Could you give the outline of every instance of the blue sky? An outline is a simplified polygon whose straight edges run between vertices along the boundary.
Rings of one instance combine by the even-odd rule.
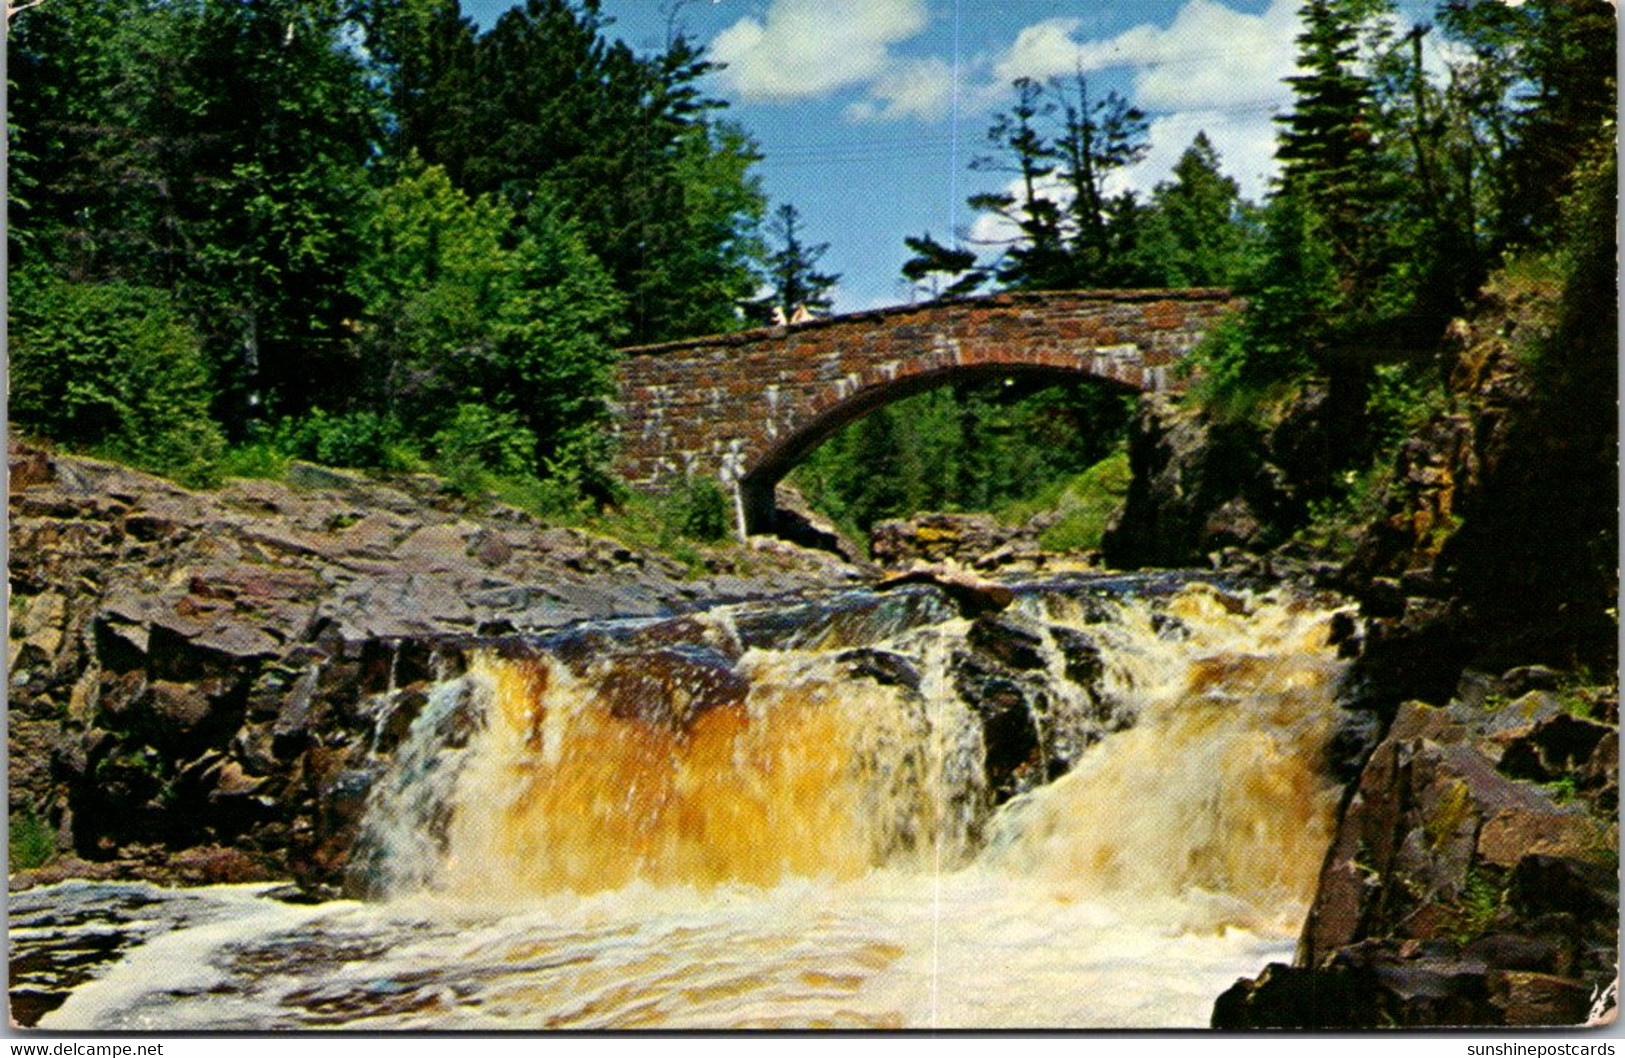
[[[904,302],[911,296],[899,273],[906,235],[998,237],[997,225],[964,205],[967,194],[1000,186],[998,175],[969,171],[971,158],[988,152],[986,133],[993,115],[1011,103],[1010,82],[1017,76],[1051,77],[1085,71],[1093,93],[1116,88],[1149,115],[1151,151],[1143,163],[1119,174],[1120,186],[1147,192],[1167,173],[1198,131],[1207,131],[1229,173],[1250,197],[1261,197],[1272,171],[1273,116],[1290,100],[1282,78],[1292,73],[1300,0],[689,0],[673,10],[673,0],[604,0],[613,34],[646,51],[662,47],[672,18],[727,66],[709,88],[731,104],[724,116],[748,129],[766,156],[757,169],[772,203],[791,202],[803,213],[808,240],[830,244],[821,266],[842,275],[835,306],[841,312]],[[514,0],[462,0],[464,11],[485,27]]]

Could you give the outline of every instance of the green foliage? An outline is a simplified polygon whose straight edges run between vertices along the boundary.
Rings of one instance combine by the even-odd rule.
[[[976,254],[962,248],[948,248],[927,233],[917,237],[905,237],[905,244],[914,256],[905,262],[901,270],[904,277],[916,285],[916,289],[929,298],[968,296],[989,279],[988,271],[976,267]]]
[[[1159,183],[1153,193],[1151,206],[1142,221],[1135,252],[1146,275],[1170,287],[1207,286],[1229,286],[1239,281],[1251,265],[1257,233],[1252,228],[1236,182],[1222,173],[1218,154],[1204,133],[1200,133],[1173,168],[1174,180]]]
[[[1506,900],[1506,893],[1503,885],[1490,876],[1484,868],[1475,865],[1469,867],[1465,884],[1453,907],[1453,921],[1448,929],[1450,937],[1462,945],[1484,936],[1492,927]]]
[[[751,169],[760,156],[744,131],[712,118],[719,105],[696,88],[710,64],[681,36],[650,57],[609,39],[594,0],[530,0],[482,36],[451,0],[184,0],[51,0],[16,21],[9,40],[12,264],[22,273],[163,291],[174,307],[163,319],[189,324],[202,348],[210,413],[238,443],[231,471],[270,474],[284,455],[376,466],[413,465],[457,406],[477,405],[518,420],[508,437],[535,437],[525,460],[506,445],[454,443],[464,466],[476,449],[503,475],[523,463],[559,479],[564,492],[611,496],[601,424],[615,343],[738,327],[735,306],[753,293],[763,197]],[[201,480],[188,455],[220,431],[199,414],[160,430],[107,425],[142,411],[96,397],[100,379],[78,379],[66,413],[30,412],[27,377],[22,402],[44,432]]]
[[[1367,419],[1377,450],[1387,455],[1431,418],[1444,410],[1449,400],[1445,380],[1433,363],[1403,362],[1378,365],[1372,370],[1366,405]]]
[[[471,388],[490,395],[491,403],[514,408],[524,426],[535,434],[537,462],[551,475],[576,475],[589,485],[599,477],[607,454],[593,434],[607,412],[607,400],[613,385],[614,340],[619,334],[625,304],[572,221],[550,202],[539,201],[532,207],[514,253],[514,285],[492,326],[492,355],[476,362],[477,383]]]
[[[728,539],[733,533],[733,511],[727,494],[716,480],[708,477],[698,477],[689,480],[665,498],[662,513],[662,520],[676,535],[701,542],[710,543]]]
[[[265,441],[252,441],[239,445],[235,445],[228,448],[221,462],[221,476],[227,478],[240,478],[280,480],[285,477],[291,457],[273,443]]]
[[[31,9],[13,46],[21,107],[12,116],[23,142],[41,146],[22,163],[21,184],[51,190],[15,219],[21,266],[49,268],[60,275],[164,288],[183,306],[212,363],[217,411],[235,433],[274,408],[297,411],[350,374],[342,333],[353,308],[344,287],[359,241],[353,236],[371,143],[374,111],[359,58],[345,40],[337,0],[270,0],[250,5],[209,2],[166,4],[69,0]],[[72,87],[67,93],[46,85],[60,78]]]
[[[1380,516],[1390,473],[1391,458],[1386,453],[1370,465],[1360,469],[1345,469],[1335,476],[1330,494],[1310,502],[1307,522],[1295,536],[1317,550],[1333,557],[1345,558],[1352,554],[1360,530]],[[1451,525],[1435,526],[1435,532],[1448,532]]]
[[[391,409],[411,441],[429,447],[463,489],[481,491],[480,475],[521,476],[541,470],[562,481],[566,491],[604,492],[607,455],[594,434],[603,416],[612,384],[613,343],[619,335],[623,304],[603,267],[587,249],[576,224],[553,202],[539,196],[521,221],[494,196],[471,197],[453,185],[443,168],[417,166],[380,194],[370,225],[370,250],[355,281],[366,306],[362,330],[370,403]]]
[[[367,393],[371,400],[393,408],[408,422],[440,419],[444,409],[483,381],[462,368],[482,351],[489,357],[493,339],[493,321],[514,289],[516,262],[504,244],[515,223],[510,211],[492,197],[471,198],[453,186],[444,169],[409,165],[407,173],[377,195],[365,230],[367,247],[354,281],[363,305],[361,344]]]
[[[163,291],[117,283],[73,283],[23,273],[14,279],[10,307],[11,421],[70,445],[97,449],[141,467],[194,485],[212,482],[223,447],[220,431],[208,417],[209,386],[198,340]]]
[[[421,91],[437,108],[417,121],[429,133],[415,145],[426,161],[444,166],[455,184],[471,194],[502,193],[518,204],[536,192],[563,204],[624,300],[631,341],[651,341],[737,326],[733,307],[753,295],[754,230],[764,204],[749,167],[757,158],[754,146],[737,128],[711,122],[719,103],[703,96],[696,85],[712,67],[693,43],[679,34],[660,54],[639,57],[627,44],[606,38],[607,21],[594,0],[531,0],[504,13],[489,31],[474,39],[458,38],[436,80]]]
[[[26,807],[11,813],[8,824],[9,846],[9,867],[12,871],[32,869],[42,866],[54,858],[56,852],[54,838],[50,830],[31,809]]]
[[[274,442],[277,449],[294,457],[334,466],[358,468],[401,469],[396,463],[397,446],[404,436],[399,422],[385,415],[365,410],[333,414],[318,408],[302,417],[284,420],[278,428]]]
[[[476,467],[498,475],[514,477],[534,474],[536,443],[535,435],[521,424],[517,415],[510,411],[492,409],[483,405],[466,403],[457,406],[448,424],[433,436],[437,464],[443,468]]]
[[[1124,501],[1132,480],[1127,451],[1124,447],[1065,483],[1058,496],[1044,506],[1057,512],[1059,519],[1040,534],[1039,542],[1046,550],[1060,552],[1093,550],[1099,547],[1107,522]]]
[[[1124,436],[1131,408],[1121,395],[1089,383],[1033,390],[1045,381],[1015,378],[935,389],[881,409],[832,436],[793,472],[792,480],[814,506],[859,538],[877,521],[926,510],[1001,510],[1043,494],[1104,459]]]

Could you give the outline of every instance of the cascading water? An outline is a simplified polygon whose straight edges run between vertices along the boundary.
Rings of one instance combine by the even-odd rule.
[[[194,890],[189,899],[218,902],[205,921],[149,940],[43,1020],[42,1026],[80,1029],[421,1028],[1073,1027],[1206,1025],[1213,998],[1237,977],[1289,952],[1327,844],[1337,790],[1321,768],[1340,666],[1326,640],[1330,611],[1290,597],[1252,597],[1197,583],[1118,579],[1023,589],[1010,613],[971,621],[930,590],[849,599],[791,612],[741,608],[650,629],[585,634],[477,652],[467,673],[434,689],[376,788],[352,871],[378,899],[297,908],[246,899],[239,890]],[[192,967],[185,980],[165,979],[175,964]]]

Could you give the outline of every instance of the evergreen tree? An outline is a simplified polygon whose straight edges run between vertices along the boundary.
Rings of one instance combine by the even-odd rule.
[[[989,271],[977,267],[977,257],[975,253],[962,249],[949,248],[936,241],[928,232],[918,237],[905,237],[905,245],[914,255],[902,265],[902,275],[931,298],[964,296],[973,292],[989,279]],[[939,276],[949,280],[947,287],[942,287],[942,280]]]
[[[411,157],[438,158],[444,130],[459,123],[447,119],[454,107],[465,106],[470,94],[477,31],[473,21],[462,14],[458,0],[349,0],[355,21],[360,27],[374,75],[388,104],[389,162],[404,162]]]
[[[1017,99],[1011,110],[998,114],[988,132],[989,141],[1006,154],[983,156],[972,161],[971,170],[1015,175],[1019,181],[1019,195],[1005,190],[972,195],[967,202],[973,209],[994,213],[1013,226],[1020,235],[1007,247],[995,273],[1000,282],[1015,286],[1065,288],[1070,274],[1062,228],[1061,212],[1051,180],[1056,171],[1054,148],[1042,132],[1039,123],[1054,114],[1054,104],[1046,98],[1042,84],[1026,77],[1014,81]]]
[[[1276,154],[1282,168],[1281,194],[1301,196],[1317,234],[1332,250],[1340,282],[1343,310],[1352,313],[1370,312],[1383,265],[1383,191],[1388,182],[1374,141],[1372,85],[1359,66],[1361,28],[1385,7],[1385,0],[1307,0],[1302,11],[1304,29],[1297,40],[1299,74],[1285,79],[1296,94],[1292,111],[1277,120],[1283,126]]]
[[[1104,185],[1112,172],[1139,163],[1149,149],[1146,115],[1114,92],[1092,101],[1087,80],[1081,73],[1071,83],[1053,82],[1050,89],[1060,98],[1061,129],[1051,149],[1058,162],[1057,175],[1068,190],[1065,227],[1070,274],[1066,286],[1115,285],[1134,281],[1134,270],[1126,251],[1134,245],[1139,209],[1131,193],[1108,199]]]
[[[827,313],[833,304],[830,294],[839,279],[839,275],[817,271],[817,264],[829,248],[827,243],[810,244],[804,241],[800,213],[791,203],[783,203],[775,212],[769,224],[769,234],[774,246],[766,261],[768,293],[744,306],[748,317],[758,322],[771,322],[776,319],[789,320],[800,310],[815,314]]]
[[[967,200],[973,208],[999,215],[1018,232],[995,267],[994,276],[1006,286],[1023,289],[1061,289],[1132,283],[1141,279],[1132,254],[1141,210],[1131,193],[1109,198],[1104,188],[1112,172],[1140,161],[1148,149],[1146,116],[1114,92],[1093,100],[1082,75],[1074,81],[1042,84],[1025,77],[1014,82],[1018,100],[1010,110],[996,116],[988,137],[1003,153],[974,160],[973,170],[1015,175],[1017,190],[975,194]],[[946,260],[922,242],[915,270],[928,275]]]
[[[1251,236],[1237,182],[1222,172],[1219,155],[1204,132],[1199,132],[1172,170],[1173,180],[1160,182],[1154,190],[1137,248],[1141,269],[1160,284],[1173,287],[1231,285],[1239,279],[1248,262]]]

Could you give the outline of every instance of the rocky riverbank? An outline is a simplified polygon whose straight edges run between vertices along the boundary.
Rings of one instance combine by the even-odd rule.
[[[302,849],[307,859],[364,799],[349,766],[364,719],[354,714],[368,695],[428,680],[455,640],[534,631],[595,618],[652,616],[855,583],[861,571],[825,554],[775,543],[711,551],[700,570],[575,529],[544,526],[524,511],[495,504],[475,509],[426,476],[383,481],[296,463],[285,482],[242,480],[211,493],[193,492],[121,466],[13,444],[10,454],[10,803],[13,848],[53,862],[13,877],[13,885],[58,877],[139,877],[188,883],[289,877]]]
[[[1447,383],[1442,405],[1396,447],[1368,510],[1328,531],[1346,545],[1340,553],[1305,545],[1316,502],[1331,495],[1334,470],[1371,441],[1358,401],[1329,382],[1310,383],[1266,424],[1243,423],[1154,397],[1143,401],[1130,436],[1135,485],[1105,539],[1106,560],[1123,567],[1217,563],[1299,571],[1361,603],[1346,649],[1356,657],[1341,698],[1349,719],[1334,751],[1351,784],[1296,960],[1237,984],[1217,1003],[1213,1024],[1223,1028],[1577,1024],[1614,1010],[1618,961],[1617,468],[1613,313],[1560,298],[1555,281],[1499,276],[1472,316],[1452,324],[1436,357]]]

